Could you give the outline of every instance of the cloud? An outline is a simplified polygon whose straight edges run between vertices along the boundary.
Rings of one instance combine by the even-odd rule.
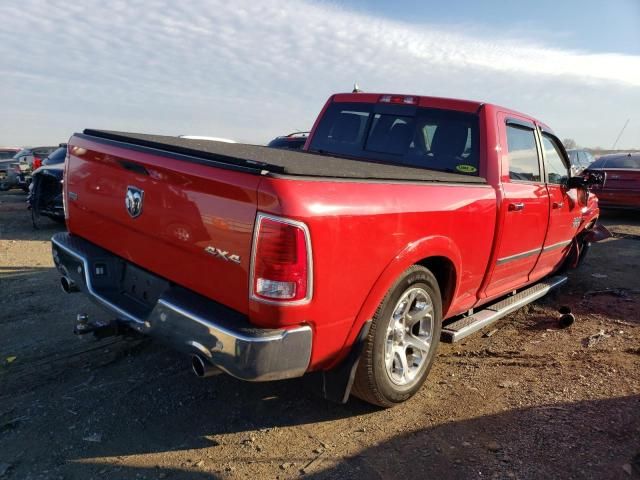
[[[9,115],[0,117],[0,143],[36,142],[36,135],[65,137],[86,125],[173,134],[186,133],[222,136],[261,143],[276,135],[300,128],[309,128],[329,93],[349,90],[355,79],[368,91],[386,91],[469,98],[500,103],[538,115],[555,126],[561,136],[572,136],[584,144],[603,143],[615,135],[625,119],[640,112],[640,56],[579,52],[447,30],[434,25],[414,26],[351,12],[332,5],[280,0],[222,2],[213,0],[104,2],[92,0],[76,4],[62,1],[18,0],[0,4],[0,18],[7,19],[0,34],[0,101]],[[623,139],[640,144],[640,118],[635,117]],[[612,120],[603,126],[590,126],[585,112],[608,116]]]

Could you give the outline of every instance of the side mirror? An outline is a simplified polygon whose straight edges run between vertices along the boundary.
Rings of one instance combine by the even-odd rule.
[[[602,185],[605,180],[605,173],[586,172],[585,174],[569,178],[566,183],[567,189],[582,188],[589,190],[593,185]]]

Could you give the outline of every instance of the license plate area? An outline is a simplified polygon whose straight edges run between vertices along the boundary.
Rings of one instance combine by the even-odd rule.
[[[120,285],[120,293],[130,299],[149,309],[153,308],[162,294],[169,286],[169,282],[131,264],[124,263]]]

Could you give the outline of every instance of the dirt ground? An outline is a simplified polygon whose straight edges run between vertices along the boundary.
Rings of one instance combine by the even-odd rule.
[[[352,398],[346,406],[328,403],[315,393],[308,379],[256,384],[244,383],[224,375],[201,380],[190,373],[188,359],[154,342],[122,338],[75,338],[72,332],[75,314],[83,311],[96,318],[107,318],[81,295],[63,295],[52,263],[48,238],[62,228],[51,222],[44,230],[32,230],[23,192],[0,192],[0,479],[127,479],[304,478],[315,479],[472,478],[606,478],[640,478],[640,215],[605,212],[602,220],[617,236],[594,246],[586,262],[560,291],[506,318],[486,330],[456,345],[442,344],[428,382],[414,399],[396,408],[382,411]],[[570,305],[578,319],[570,328],[559,329],[557,308]]]

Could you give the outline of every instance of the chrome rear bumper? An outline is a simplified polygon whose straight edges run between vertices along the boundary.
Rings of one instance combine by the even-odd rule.
[[[79,237],[66,233],[58,233],[52,239],[52,252],[54,261],[60,273],[86,294],[96,303],[138,331],[158,338],[187,353],[200,355],[213,365],[237,378],[250,381],[263,381],[300,377],[306,372],[310,359],[312,344],[312,329],[305,325],[290,329],[260,329],[252,326],[244,315],[184,288],[176,285],[141,269],[137,269],[137,274],[144,277],[144,284],[150,286],[149,302],[143,302],[124,293],[121,285],[122,274],[125,268],[137,268],[121,258]]]

